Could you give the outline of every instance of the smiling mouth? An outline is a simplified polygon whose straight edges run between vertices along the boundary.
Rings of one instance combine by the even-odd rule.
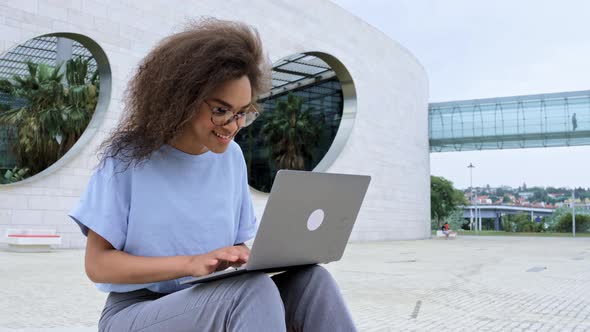
[[[223,135],[214,131],[213,130],[214,135],[220,138],[225,139],[230,139],[235,135]]]

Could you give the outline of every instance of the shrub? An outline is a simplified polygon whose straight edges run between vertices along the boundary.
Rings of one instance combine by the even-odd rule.
[[[502,223],[503,229],[507,232],[542,232],[545,231],[544,222],[538,223],[530,220],[530,215],[526,213],[522,213],[515,215],[511,215],[503,217]]]
[[[555,231],[560,232],[572,232],[572,213],[567,213],[562,215],[555,227]],[[590,231],[590,215],[576,214],[575,220],[576,224],[576,232],[586,232]]]
[[[465,221],[463,218],[463,210],[462,208],[458,208],[445,218],[443,218],[442,223],[439,225],[442,226],[445,222],[449,223],[449,227],[454,230],[456,230],[461,229]],[[440,227],[437,227],[438,221],[439,220],[434,219],[432,220],[431,221],[431,229],[434,230],[440,230]],[[468,226],[467,229],[469,229]]]

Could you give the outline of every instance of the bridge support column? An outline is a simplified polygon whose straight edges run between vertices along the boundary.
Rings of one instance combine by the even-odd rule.
[[[495,231],[499,231],[501,230],[500,227],[501,215],[500,213],[496,213],[494,224],[494,227]]]

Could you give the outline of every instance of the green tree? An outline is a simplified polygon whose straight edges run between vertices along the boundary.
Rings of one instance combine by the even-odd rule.
[[[274,112],[263,113],[264,117],[262,131],[268,144],[271,148],[271,155],[277,169],[288,169],[301,170],[305,169],[305,161],[312,158],[314,148],[318,145],[325,122],[323,111],[318,115],[312,114],[317,111],[311,107],[303,110],[304,99],[293,94],[289,94],[286,100],[282,100],[278,101]]]
[[[561,216],[555,228],[556,232],[563,232],[572,233],[572,213],[570,212]],[[575,219],[576,227],[576,232],[586,232],[590,231],[590,215],[578,214],[576,213]]]
[[[539,202],[546,201],[545,199],[546,195],[541,191],[534,191],[533,194],[532,198],[531,196],[531,201],[535,202]]]
[[[459,205],[467,204],[467,202],[462,191],[458,190],[454,188],[452,182],[442,177],[431,176],[431,219],[436,221],[436,229],[439,229],[441,225],[441,221],[451,215],[456,210]]]
[[[43,170],[55,162],[71,148],[82,134],[92,116],[96,106],[99,88],[99,79],[97,70],[89,80],[87,76],[89,60],[75,58],[67,61],[66,85],[63,81],[64,74],[60,73],[61,65],[54,67],[43,64],[27,62],[28,75],[24,76],[14,75],[12,80],[0,79],[0,90],[16,98],[27,100],[24,106],[4,111],[0,115],[0,125],[16,129],[16,139],[12,144],[12,149],[16,156],[17,167],[30,169],[30,176]]]

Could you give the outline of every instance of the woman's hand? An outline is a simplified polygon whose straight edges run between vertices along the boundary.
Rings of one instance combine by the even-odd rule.
[[[193,256],[189,256],[188,267],[190,275],[197,277],[207,275],[216,271],[223,270],[231,266],[237,267],[245,264],[248,260],[250,250],[244,245],[235,245],[237,246],[224,247],[205,254]]]

